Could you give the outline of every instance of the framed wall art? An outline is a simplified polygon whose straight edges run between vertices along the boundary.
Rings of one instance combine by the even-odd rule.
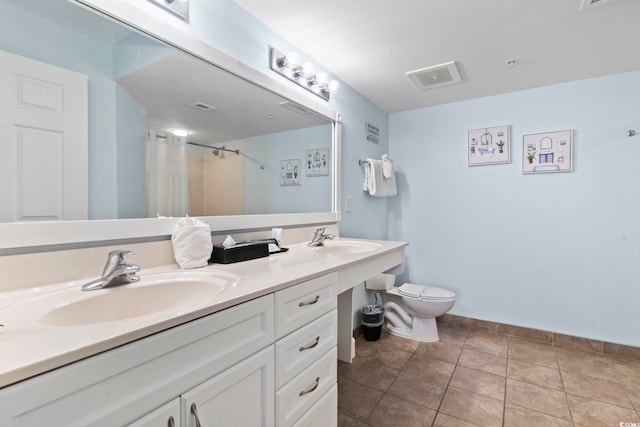
[[[573,154],[572,143],[572,130],[557,131],[540,133],[523,135],[522,174],[540,173],[561,172],[568,172],[572,171],[572,158]]]
[[[306,159],[305,170],[307,176],[329,176],[329,148],[318,148],[316,149],[312,149],[306,150]]]
[[[300,166],[301,162],[300,159],[291,159],[287,160],[281,160],[280,180],[280,184],[285,186],[290,185],[300,185],[301,181],[301,170]]]
[[[492,127],[470,130],[468,132],[468,166],[488,165],[492,164],[511,163],[510,152],[510,125],[504,125],[502,126]]]

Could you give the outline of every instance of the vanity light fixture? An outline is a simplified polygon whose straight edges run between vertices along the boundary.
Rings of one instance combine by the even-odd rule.
[[[184,137],[188,136],[188,131],[183,129],[174,129],[172,132],[174,136],[179,137]]]
[[[148,0],[151,2],[159,6],[173,14],[183,20],[187,22],[189,21],[189,0]]]
[[[335,80],[329,81],[326,73],[314,73],[313,68],[313,64],[306,62],[301,64],[296,53],[289,53],[285,54],[276,48],[270,47],[270,68],[274,71],[293,82],[326,100],[329,101],[331,93],[335,93],[339,86],[339,82]]]

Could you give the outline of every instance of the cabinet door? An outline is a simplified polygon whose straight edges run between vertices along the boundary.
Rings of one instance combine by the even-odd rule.
[[[274,349],[272,345],[212,378],[181,396],[181,406],[183,426],[188,427],[208,427],[212,426],[221,427],[256,426],[269,427],[274,426]]]
[[[176,398],[159,408],[127,426],[128,427],[181,427],[180,418],[180,399]]]
[[[311,408],[292,426],[294,427],[337,427],[337,384],[334,384],[332,388]]]

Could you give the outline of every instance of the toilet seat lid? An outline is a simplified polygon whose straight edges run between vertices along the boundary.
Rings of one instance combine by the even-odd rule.
[[[433,286],[420,285],[405,283],[398,288],[398,292],[402,295],[410,297],[426,299],[446,299],[455,297],[455,293],[451,291]]]

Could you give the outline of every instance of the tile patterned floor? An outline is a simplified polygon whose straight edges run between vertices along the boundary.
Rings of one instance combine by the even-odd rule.
[[[457,324],[445,323],[439,325],[440,341],[436,343],[420,343],[390,335],[384,331],[380,340],[369,342],[360,337],[356,340],[356,357],[351,365],[340,361],[338,368],[339,410],[338,425],[342,427],[481,426],[586,426],[640,426],[640,360],[607,355],[535,341],[481,329],[471,329]]]

